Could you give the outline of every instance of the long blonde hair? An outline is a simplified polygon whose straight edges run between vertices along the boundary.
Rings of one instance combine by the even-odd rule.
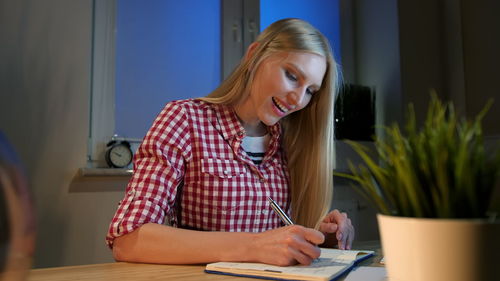
[[[244,59],[240,63],[224,82],[203,100],[213,103],[235,105],[243,101],[248,97],[250,88],[256,69],[265,58],[274,53],[295,51],[308,52],[320,55],[326,58],[327,66],[321,89],[314,94],[309,104],[303,109],[285,117],[280,121],[283,127],[283,146],[288,159],[288,166],[290,173],[290,181],[292,216],[296,223],[309,227],[318,228],[322,218],[329,210],[333,193],[333,178],[332,173],[334,152],[333,147],[333,112],[334,95],[338,87],[338,67],[333,57],[332,51],[327,39],[318,30],[308,23],[299,19],[284,19],[273,23],[258,36],[256,49]]]

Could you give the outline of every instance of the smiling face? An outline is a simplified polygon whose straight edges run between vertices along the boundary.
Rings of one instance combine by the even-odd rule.
[[[238,116],[243,120],[244,126],[247,130],[251,127],[255,128],[262,126],[261,122],[268,126],[274,125],[282,118],[294,112],[302,109],[308,104],[315,93],[320,89],[326,70],[326,59],[319,55],[306,52],[280,52],[265,58],[256,70],[249,96],[243,103],[235,107]]]

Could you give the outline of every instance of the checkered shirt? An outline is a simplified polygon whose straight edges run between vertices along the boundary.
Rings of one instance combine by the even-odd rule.
[[[286,212],[290,214],[289,189],[289,176],[285,158],[280,143],[281,129],[279,123],[268,128],[271,138],[268,149],[261,164],[256,165],[245,152],[241,146],[245,132],[232,107],[208,103],[197,99],[169,102],[157,117],[134,157],[134,173],[127,187],[124,199],[120,201],[118,208],[111,222],[106,239],[107,244],[111,247],[115,238],[131,232],[142,225],[149,222],[164,224],[166,220],[172,225],[184,228],[209,231],[244,232],[260,232],[278,227],[283,225],[279,217],[272,211],[267,200],[268,196],[274,199]]]

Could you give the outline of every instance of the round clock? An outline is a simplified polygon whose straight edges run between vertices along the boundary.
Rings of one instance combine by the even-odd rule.
[[[110,167],[117,168],[123,168],[127,166],[132,162],[133,154],[131,148],[130,143],[126,141],[119,141],[111,140],[107,145],[108,148],[106,152],[105,157],[107,163]]]

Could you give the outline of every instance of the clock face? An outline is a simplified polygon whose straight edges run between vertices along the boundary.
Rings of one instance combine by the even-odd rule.
[[[122,168],[128,166],[132,160],[132,153],[130,149],[131,148],[124,144],[118,144],[110,148],[109,155],[109,159],[111,163],[114,167]]]

